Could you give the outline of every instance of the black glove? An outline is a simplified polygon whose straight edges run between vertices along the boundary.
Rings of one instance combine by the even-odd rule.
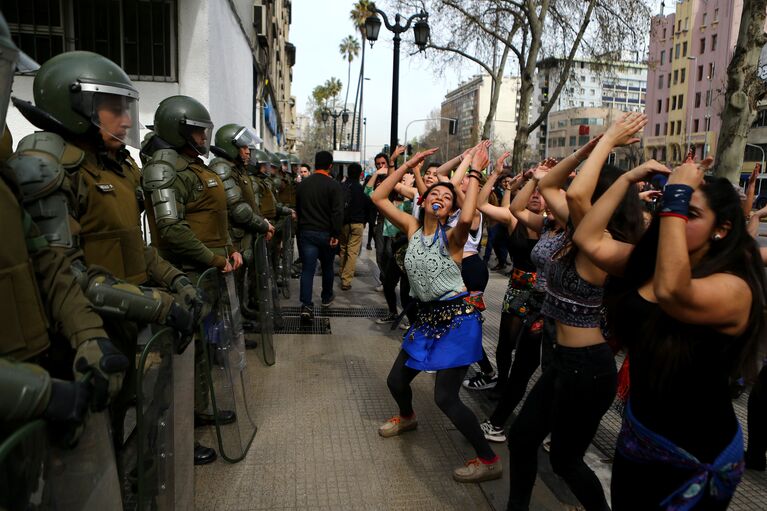
[[[91,408],[95,411],[100,411],[106,408],[110,402],[120,391],[125,372],[129,366],[129,360],[112,343],[108,338],[95,338],[86,341],[79,346],[75,355],[74,368],[78,383],[85,381],[89,384],[92,395]],[[90,381],[85,379],[90,374]]]
[[[200,289],[194,286],[189,278],[185,275],[181,275],[173,281],[173,288],[175,292],[179,297],[182,304],[190,308],[196,302],[202,302],[202,297]]]
[[[81,423],[84,419],[90,397],[90,391],[87,385],[81,381],[67,381],[55,379],[51,379],[51,390],[50,399],[46,408],[43,414],[43,418],[50,421],[59,422],[74,422]]]

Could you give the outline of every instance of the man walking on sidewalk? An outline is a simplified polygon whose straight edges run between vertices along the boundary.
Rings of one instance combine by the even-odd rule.
[[[297,189],[297,202],[296,207],[298,226],[298,241],[302,255],[303,263],[300,285],[301,319],[305,321],[313,319],[313,304],[312,300],[313,280],[318,258],[322,268],[322,289],[321,298],[323,307],[330,306],[334,298],[333,289],[334,274],[333,269],[334,256],[338,246],[343,219],[343,192],[340,184],[329,175],[334,161],[330,152],[320,151],[315,156],[315,172],[300,183]]]
[[[344,193],[344,224],[341,231],[340,244],[340,260],[341,290],[349,290],[354,276],[357,258],[361,245],[366,215],[366,196],[360,182],[362,168],[358,163],[353,163],[348,166],[347,179],[342,186]]]

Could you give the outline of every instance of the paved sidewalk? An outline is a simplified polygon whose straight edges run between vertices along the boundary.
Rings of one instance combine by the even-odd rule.
[[[445,509],[504,510],[508,496],[508,472],[501,481],[466,486],[452,481],[451,471],[473,455],[471,448],[433,402],[433,375],[420,374],[413,383],[414,404],[420,422],[417,431],[386,440],[377,435],[377,427],[397,410],[386,386],[386,376],[399,348],[402,330],[390,331],[388,327],[375,324],[373,315],[386,313],[383,294],[374,292],[374,253],[363,248],[352,290],[342,292],[336,278],[336,300],[331,309],[330,335],[289,334],[275,336],[277,364],[266,368],[256,352],[248,351],[248,369],[258,433],[245,461],[232,465],[221,460],[195,470],[195,508],[201,510],[368,510],[390,509],[413,510]],[[535,488],[531,509],[545,511],[572,509],[577,501],[550,468],[547,455],[541,450],[539,457],[539,479]],[[609,411],[586,458],[609,491],[609,459],[620,422],[616,411]],[[500,305],[507,279],[492,271],[485,303],[484,343],[493,360],[497,340]],[[767,476],[748,471],[730,509],[767,509]],[[482,420],[495,405],[480,392],[463,392],[462,398]],[[201,429],[197,437],[207,445],[216,445],[211,429]],[[291,280],[293,301],[282,303],[286,310],[297,305],[297,280]],[[492,444],[506,464],[509,456],[505,444]],[[735,402],[739,416],[744,419],[745,394]],[[368,317],[347,317],[363,310]],[[316,277],[314,289],[318,299],[320,284]]]

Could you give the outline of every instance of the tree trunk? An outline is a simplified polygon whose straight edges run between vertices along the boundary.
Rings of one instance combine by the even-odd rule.
[[[734,183],[738,183],[744,156],[748,133],[756,115],[756,104],[765,97],[765,84],[756,74],[761,50],[765,43],[764,26],[767,9],[767,0],[744,0],[737,43],[727,71],[727,88],[724,107],[721,116],[722,122],[717,143],[717,163],[715,167],[716,175],[727,178]]]
[[[364,77],[365,49],[365,38],[363,35],[362,40],[362,50],[360,71],[358,80],[357,89],[355,96],[355,103],[352,118],[351,116],[352,122],[351,143],[352,149],[356,148],[359,152],[359,140],[362,127],[361,119],[362,115],[361,104],[361,88]],[[356,147],[354,143],[355,123],[357,119],[357,113],[359,107],[359,121],[357,124],[357,142]]]
[[[494,82],[493,93],[490,102],[489,110],[484,123],[481,139],[490,139],[493,135],[494,118],[497,110],[497,106],[503,82],[503,76],[506,62],[508,58],[509,49],[509,45],[506,45],[499,64],[495,70],[495,74],[492,78]]]

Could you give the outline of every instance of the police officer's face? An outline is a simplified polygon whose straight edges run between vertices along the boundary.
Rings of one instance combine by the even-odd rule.
[[[99,100],[97,112],[100,130],[100,134],[107,150],[118,150],[124,145],[123,140],[127,137],[128,131],[132,126],[132,119],[130,115],[130,110],[126,108],[126,104],[124,98],[120,96],[109,94],[104,94]]]
[[[201,147],[207,147],[208,141],[206,133],[206,130],[202,129],[194,129],[190,134],[196,146]]]
[[[240,147],[239,150],[239,156],[243,163],[243,164],[247,165],[249,163],[250,157],[250,148],[246,146],[247,147]]]

